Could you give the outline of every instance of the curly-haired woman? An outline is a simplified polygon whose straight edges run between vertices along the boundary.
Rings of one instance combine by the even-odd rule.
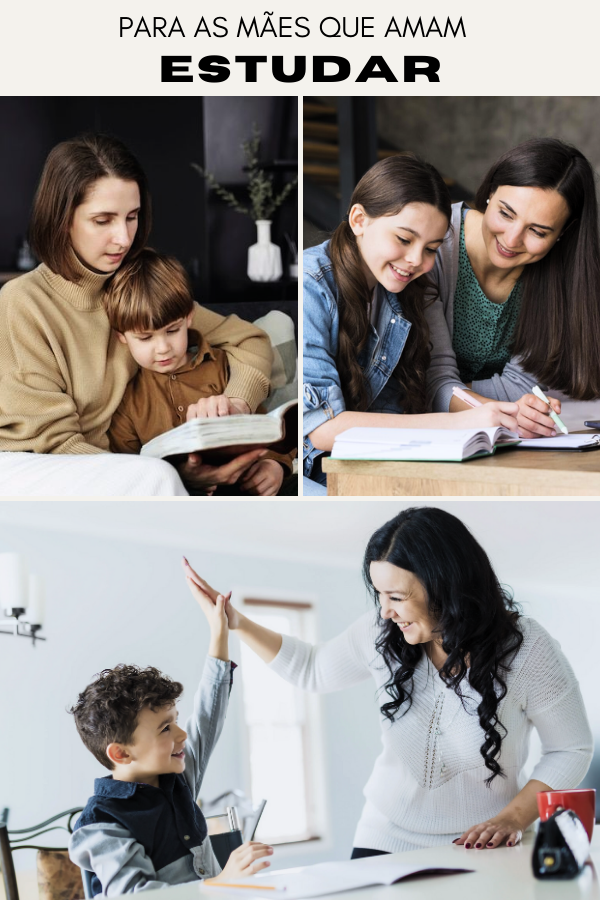
[[[364,580],[376,606],[335,639],[316,647],[261,627],[228,605],[229,627],[281,676],[302,689],[323,692],[339,690],[373,677],[380,693],[388,696],[381,706],[382,750],[364,791],[366,802],[355,833],[353,857],[409,850],[453,841],[468,848],[514,846],[537,817],[536,792],[577,786],[585,775],[592,756],[592,738],[577,681],[557,642],[533,619],[522,616],[507,591],[502,587],[485,552],[460,520],[439,508],[407,508],[376,531],[367,545],[363,567]],[[532,727],[541,737],[542,753],[529,779],[524,774]],[[214,590],[188,569],[190,589],[217,598]]]

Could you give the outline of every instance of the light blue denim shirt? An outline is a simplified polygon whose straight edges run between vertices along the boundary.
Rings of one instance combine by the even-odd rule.
[[[336,357],[338,349],[339,321],[337,302],[338,291],[326,242],[303,253],[303,437],[304,475],[310,477],[315,461],[324,451],[314,448],[308,435],[320,425],[344,411],[346,407],[336,366]],[[380,305],[377,326],[370,325],[370,333],[358,360],[363,370],[370,395],[369,412],[403,413],[403,396],[397,383],[390,380],[404,348],[411,325],[403,316],[398,294],[390,292],[378,285]]]

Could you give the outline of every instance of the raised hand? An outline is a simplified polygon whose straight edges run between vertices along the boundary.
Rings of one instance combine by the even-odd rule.
[[[211,614],[210,608],[206,604],[216,607],[218,597],[222,596],[203,579],[190,565],[187,559],[183,556],[184,571],[188,585],[192,594],[206,614],[208,619]],[[231,604],[230,600],[231,596],[231,591],[226,595],[224,595],[224,609],[228,622],[229,628],[233,630],[238,627],[240,616]]]
[[[219,659],[228,660],[228,642],[229,626],[226,611],[227,602],[231,596],[231,592],[227,595],[219,594],[191,568],[187,559],[183,556],[183,564],[187,582],[191,592],[208,621],[211,633],[211,640],[209,648],[209,655]]]

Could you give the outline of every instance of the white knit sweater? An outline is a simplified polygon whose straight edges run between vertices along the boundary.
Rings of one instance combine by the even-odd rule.
[[[585,776],[592,756],[593,742],[577,680],[559,645],[535,620],[523,616],[520,620],[524,640],[506,677],[507,693],[498,708],[498,717],[507,730],[498,759],[507,778],[496,777],[489,788],[483,782],[489,775],[479,749],[485,739],[475,711],[481,696],[463,682],[466,710],[453,690],[446,687],[424,653],[415,671],[412,707],[392,724],[381,715],[382,749],[364,791],[366,803],[355,833],[354,846],[394,852],[448,843],[468,828],[499,813],[527,783],[522,770],[528,755],[530,731],[535,726],[541,739],[542,755],[531,776],[557,789],[575,788]],[[372,676],[379,690],[388,681],[389,672],[374,644],[378,633],[377,615],[369,612],[331,641],[315,647],[286,635],[271,669],[296,686],[309,691],[330,692],[352,686]],[[388,700],[387,693],[377,693],[378,707]]]

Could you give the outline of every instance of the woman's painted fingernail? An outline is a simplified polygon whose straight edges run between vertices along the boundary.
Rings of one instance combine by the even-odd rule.
[[[507,846],[513,846],[513,843],[509,841],[508,843],[507,841]]]
[[[476,843],[475,846],[476,849],[480,849],[482,846],[482,844],[480,843]]]
[[[491,847],[490,848],[494,846],[492,842],[488,842],[487,845],[487,847]]]
[[[184,555],[182,558],[185,565],[189,567],[189,563],[186,557]]]
[[[471,844],[469,843],[467,843],[464,845],[466,849],[470,849],[471,848]]]
[[[452,843],[456,843],[458,841],[458,837],[456,840],[455,838],[452,842]]]

